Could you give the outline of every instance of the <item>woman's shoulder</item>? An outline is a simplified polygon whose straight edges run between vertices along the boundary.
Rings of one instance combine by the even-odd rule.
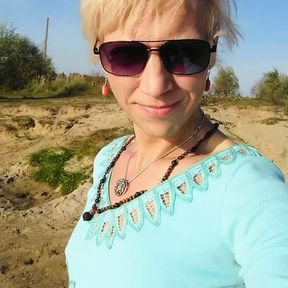
[[[211,176],[217,175],[223,185],[229,190],[237,190],[245,189],[246,191],[251,188],[252,189],[259,187],[261,183],[266,183],[267,186],[275,185],[276,182],[281,185],[285,185],[287,187],[283,173],[275,163],[264,155],[256,148],[247,144],[237,143],[233,143],[216,151],[215,151],[194,166],[191,166],[190,170],[197,174],[200,167],[207,179]]]
[[[226,203],[226,207],[230,207],[228,210],[236,205],[239,209],[239,206],[243,207],[248,205],[255,208],[258,205],[262,205],[261,203],[273,201],[276,199],[281,199],[283,201],[288,202],[288,186],[285,182],[285,179],[283,174],[279,167],[271,160],[265,156],[254,147],[246,144],[236,144],[229,149],[229,150],[233,149],[237,154],[236,161],[225,170],[225,178],[223,174],[222,176],[225,180],[224,198]]]
[[[235,176],[239,175],[239,169],[244,173],[249,173],[254,170],[260,172],[271,173],[282,174],[279,168],[272,160],[268,158],[263,154],[255,147],[251,145],[243,143],[238,143],[228,139],[222,142],[207,153],[205,158],[203,156],[204,162],[211,162],[211,160],[216,160],[217,164],[223,166],[229,167],[228,171],[231,175],[229,176]],[[226,164],[234,164],[232,165],[224,165]]]
[[[271,271],[282,271],[286,275],[283,268],[286,268],[287,258],[282,256],[287,254],[288,248],[287,244],[288,236],[287,232],[288,222],[288,187],[285,183],[283,175],[277,165],[263,155],[253,147],[245,145],[246,149],[254,152],[244,157],[239,157],[229,172],[229,177],[226,181],[226,186],[222,195],[221,216],[221,227],[223,239],[230,250],[241,267],[239,273],[248,283],[259,283],[259,273],[253,273],[253,271],[262,271],[264,266],[269,268],[264,276],[270,279],[276,283],[281,277]]]
[[[267,157],[263,154],[255,147],[245,144],[235,144],[226,150],[233,149],[237,154],[237,160],[233,166],[230,170],[231,175],[231,179],[235,179],[235,181],[239,180],[252,179],[259,179],[265,177],[276,179],[276,178],[285,183],[284,177],[282,172],[275,162]]]

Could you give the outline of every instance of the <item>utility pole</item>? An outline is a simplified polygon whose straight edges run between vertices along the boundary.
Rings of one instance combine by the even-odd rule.
[[[44,57],[46,60],[47,54],[47,50],[48,38],[49,22],[49,17],[47,17],[46,22],[46,30],[45,37],[44,52]]]

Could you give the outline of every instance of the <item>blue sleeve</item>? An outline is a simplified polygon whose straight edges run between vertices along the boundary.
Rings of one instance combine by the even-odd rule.
[[[223,207],[222,222],[223,233],[225,242],[241,268],[239,274],[244,280],[246,288],[288,288],[288,187],[284,182],[283,176],[279,169],[270,161],[265,158],[255,157],[248,160],[243,160],[234,171],[227,183]]]

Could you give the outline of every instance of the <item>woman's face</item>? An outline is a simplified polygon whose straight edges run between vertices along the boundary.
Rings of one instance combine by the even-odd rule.
[[[166,138],[179,135],[180,139],[182,134],[187,135],[195,126],[199,124],[199,103],[204,88],[207,75],[207,71],[192,75],[174,75],[167,71],[163,65],[158,51],[150,52],[150,56],[146,66],[143,72],[136,76],[116,76],[108,73],[108,78],[110,86],[119,104],[128,114],[134,125],[135,133],[143,133],[148,136],[155,137],[162,137]],[[135,36],[131,39],[131,32],[134,27],[127,22],[123,29],[119,29],[105,35],[103,42],[125,40],[143,40],[150,41],[174,39],[206,39],[206,33],[205,8],[201,1],[192,1],[191,9],[181,8],[177,13],[173,21],[171,20],[173,16],[172,12],[167,12],[161,16],[161,21],[154,20],[152,16],[146,15],[145,19],[137,30]],[[157,48],[164,43],[145,43],[148,47]]]

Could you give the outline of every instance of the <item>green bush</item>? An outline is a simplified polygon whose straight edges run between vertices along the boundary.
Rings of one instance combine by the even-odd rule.
[[[238,97],[240,96],[239,85],[239,81],[234,71],[231,67],[221,67],[216,75],[213,80],[213,83],[211,91],[213,98],[233,98]]]
[[[255,98],[265,100],[277,105],[281,105],[285,103],[288,99],[288,76],[284,74],[279,73],[278,69],[273,69],[272,71],[265,73],[258,83],[253,87],[252,92],[252,93]]]
[[[39,49],[31,40],[16,33],[15,28],[4,25],[0,25],[0,87],[8,89],[16,90],[25,88],[30,82],[32,80],[40,81],[42,79],[53,80],[57,76],[51,60],[49,57],[45,57]]]

